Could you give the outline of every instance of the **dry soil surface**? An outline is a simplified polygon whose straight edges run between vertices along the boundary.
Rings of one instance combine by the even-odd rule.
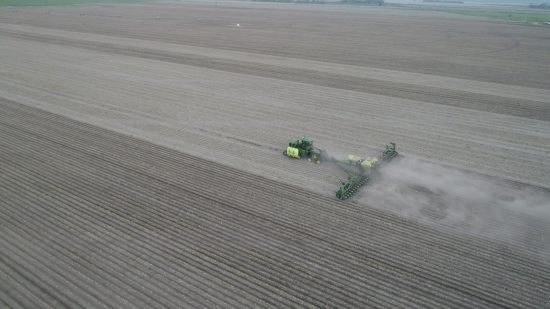
[[[347,307],[354,308],[377,307],[427,308],[456,307],[525,307],[540,308],[548,304],[550,268],[520,249],[495,242],[430,228],[383,211],[352,204],[343,207],[331,198],[222,165],[3,99],[0,120],[0,248],[0,300],[4,307],[22,308],[131,307],[263,307]]]
[[[358,292],[361,281],[333,283],[342,289],[341,297],[327,294],[328,288],[305,284],[291,292],[293,270],[276,274],[281,287],[294,296],[252,296],[247,303],[289,301],[300,300],[301,304],[349,306],[395,302],[408,307],[417,304],[440,306],[447,292],[456,296],[455,306],[512,306],[518,304],[537,307],[548,304],[548,281],[543,280],[549,253],[550,123],[550,30],[434,13],[375,8],[227,3],[223,5],[103,5],[0,9],[0,97],[2,104],[2,125],[7,126],[2,140],[2,168],[13,169],[2,181],[22,184],[2,187],[2,209],[33,212],[40,199],[51,199],[47,205],[78,227],[81,208],[66,214],[61,191],[86,190],[87,205],[100,205],[109,214],[122,195],[140,199],[140,211],[155,211],[157,199],[172,210],[188,214],[186,198],[210,204],[196,192],[220,192],[214,207],[237,209],[260,207],[255,199],[263,199],[265,210],[276,216],[282,204],[304,214],[286,219],[325,225],[324,233],[345,233],[349,246],[376,253],[375,246],[391,246],[373,263],[345,255],[357,265],[373,267],[391,256],[401,262],[424,263],[421,286],[427,289],[434,281],[451,290],[417,298],[385,277],[401,274],[384,265],[379,284],[369,283],[374,292]],[[331,196],[344,175],[329,164],[316,165],[284,158],[281,153],[289,139],[307,134],[314,137],[317,146],[340,158],[348,153],[375,155],[390,141],[396,142],[403,159],[384,169],[381,177],[358,198],[339,204]],[[102,256],[119,262],[113,253],[127,236],[127,224],[143,224],[121,208],[119,228],[97,220],[90,224],[118,230],[115,243],[91,232],[74,231],[88,242],[115,250]],[[10,274],[10,288],[33,278],[19,272],[45,269],[31,261],[15,265],[23,251],[2,255],[4,275]],[[3,217],[5,247],[21,243],[21,250],[40,240],[41,226],[25,237],[19,223]],[[459,239],[459,243],[441,249],[429,236],[417,236],[426,247],[417,247],[396,222]],[[72,178],[57,179],[55,166],[63,167],[63,153],[40,153],[41,146],[54,148],[66,137],[76,166],[67,168]],[[302,246],[318,244],[286,235],[285,240],[246,244],[254,253],[257,245],[289,250],[292,261]],[[179,221],[162,221],[173,214],[163,212],[158,225],[179,237],[166,247],[188,248],[179,240],[197,244],[196,238],[182,239]],[[299,268],[304,265],[276,259],[264,270],[262,262],[246,266],[268,277],[279,271],[274,265]],[[95,266],[95,257],[83,259],[71,249],[72,237],[54,255]],[[377,226],[360,220],[363,211],[381,215],[376,221],[394,231],[366,238]],[[114,156],[116,162],[133,166],[129,174],[110,174],[101,157]],[[477,268],[471,268],[467,257],[486,247],[495,248]],[[465,272],[462,284],[433,279],[442,268],[447,274]],[[22,292],[14,288],[6,299],[19,299],[17,293],[48,295],[40,283]],[[316,268],[314,260],[335,249],[322,249],[301,258],[310,267]],[[36,134],[26,142],[17,142],[20,126],[31,126]],[[151,188],[140,182],[131,194],[117,191],[126,182],[137,182],[151,180]],[[194,231],[219,228],[211,217],[203,223],[193,223]],[[303,268],[303,274],[322,281],[332,274]],[[165,163],[151,159],[167,152],[179,159]],[[491,271],[490,254],[503,261],[501,269]],[[140,268],[129,262],[109,266],[124,273],[126,267]],[[337,257],[333,262],[353,274],[355,270]],[[236,250],[222,255],[245,264]],[[146,237],[171,237],[146,228]],[[103,286],[118,301],[134,302]],[[174,271],[169,277],[181,284],[183,271]],[[154,263],[160,250],[138,263]],[[39,247],[25,258],[41,260]],[[436,264],[427,248],[444,252],[433,257],[443,264]],[[487,267],[486,282],[478,278],[477,272]],[[141,301],[144,286],[130,293]],[[103,177],[118,188],[86,177]],[[346,213],[346,220],[332,216],[331,210]],[[155,268],[152,272],[158,277],[171,268]],[[93,280],[68,287],[77,294],[79,284],[97,284]],[[88,162],[88,146],[99,163]],[[244,223],[242,233],[228,238],[237,241],[249,227]],[[69,286],[45,279],[55,289]],[[517,276],[528,276],[532,281],[519,284]],[[136,247],[160,245],[154,239]],[[226,222],[239,227],[239,221],[229,216]],[[94,251],[85,242],[78,252]],[[211,257],[196,257],[197,263],[207,263]],[[243,290],[231,281],[224,288]],[[52,221],[50,228],[70,229]],[[359,293],[346,302],[348,290]],[[26,186],[39,191],[25,196]],[[347,235],[346,229],[369,232]],[[159,279],[154,291],[164,293]],[[489,290],[468,286],[478,282]],[[260,284],[246,271],[243,277]],[[102,187],[87,188],[87,180]],[[231,171],[223,178],[217,169]],[[273,235],[256,237],[284,237],[274,230]],[[176,263],[170,255],[162,263]],[[140,162],[147,151],[149,163]],[[84,272],[82,279],[98,275]],[[157,304],[159,295],[147,299]],[[69,122],[76,132],[66,131]]]

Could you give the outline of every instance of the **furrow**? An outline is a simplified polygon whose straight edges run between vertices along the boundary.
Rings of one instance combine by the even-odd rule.
[[[298,191],[300,190],[294,190],[296,189],[290,186],[287,186],[289,190]],[[126,152],[125,155],[131,155],[134,153],[130,152]],[[132,146],[127,144],[127,147],[131,147]],[[313,197],[308,197],[308,199],[315,198]],[[137,151],[139,152],[135,152],[137,153],[141,153],[141,151]],[[123,140],[118,140],[118,142],[120,142]],[[261,179],[262,178],[258,179],[261,180]]]
[[[257,240],[255,241],[262,241],[259,239]],[[198,241],[202,243],[200,239]],[[36,176],[33,177],[36,178]],[[189,235],[188,235],[186,236],[191,236]],[[258,272],[258,270],[255,271]],[[202,241],[204,241],[203,239]],[[297,269],[296,271],[298,271]]]
[[[207,267],[202,269],[203,272],[209,269],[218,269],[223,265],[217,264],[210,265],[207,263]],[[188,257],[190,258],[190,260],[200,261],[206,257],[204,256],[200,255]],[[250,280],[253,278],[247,277],[243,277],[247,279],[248,280],[243,282],[249,282],[257,284],[261,281]],[[188,251],[187,247],[183,247],[183,251],[179,251],[180,255]],[[254,285],[252,285],[245,288],[247,290],[252,290],[254,289]],[[168,249],[165,253],[170,254],[170,252],[174,249],[173,247]],[[117,221],[113,221],[115,222],[109,222],[114,225],[112,226],[117,226]],[[155,244],[156,239],[153,238],[151,244]],[[78,200],[75,201],[78,202],[82,203],[84,201],[76,199]],[[40,195],[36,196],[34,197],[40,199]],[[149,237],[146,235],[140,235],[143,237]],[[80,223],[83,224],[87,224],[84,222]],[[275,295],[269,294],[273,297]],[[41,193],[44,194],[48,191]],[[109,218],[107,217],[103,217],[107,219]],[[210,260],[208,257],[206,260]],[[94,204],[90,205],[91,206]],[[174,245],[173,243],[172,246]]]
[[[492,255],[489,255],[490,258]],[[128,153],[126,154],[130,154],[132,153]],[[308,198],[309,198],[309,197],[308,196]]]

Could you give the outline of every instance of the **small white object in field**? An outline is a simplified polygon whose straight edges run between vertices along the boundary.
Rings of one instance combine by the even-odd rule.
[[[238,23],[235,25],[238,27],[240,27],[240,24]]]

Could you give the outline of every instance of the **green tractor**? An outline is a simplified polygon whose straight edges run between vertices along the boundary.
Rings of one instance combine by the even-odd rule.
[[[398,152],[394,149],[396,148],[396,144],[393,142],[392,142],[388,145],[386,145],[386,147],[382,154],[381,159],[384,161],[388,161],[392,159],[398,155]]]
[[[299,159],[306,158],[310,161],[312,161],[318,164],[320,163],[321,151],[317,149],[313,146],[313,141],[311,137],[305,136],[303,138],[294,141],[290,141],[287,148],[283,153],[287,157]]]

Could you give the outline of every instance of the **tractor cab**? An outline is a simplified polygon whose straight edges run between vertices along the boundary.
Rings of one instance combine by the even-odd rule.
[[[396,150],[396,144],[392,142],[390,144],[386,145],[386,147],[381,156],[382,160],[390,160],[399,154],[398,153]]]
[[[313,147],[313,138],[306,136],[302,137],[304,138],[298,140],[290,141],[287,148],[284,152],[285,155],[289,157],[299,159],[304,158],[308,158],[309,161],[313,161],[319,164],[320,155],[320,151]]]

